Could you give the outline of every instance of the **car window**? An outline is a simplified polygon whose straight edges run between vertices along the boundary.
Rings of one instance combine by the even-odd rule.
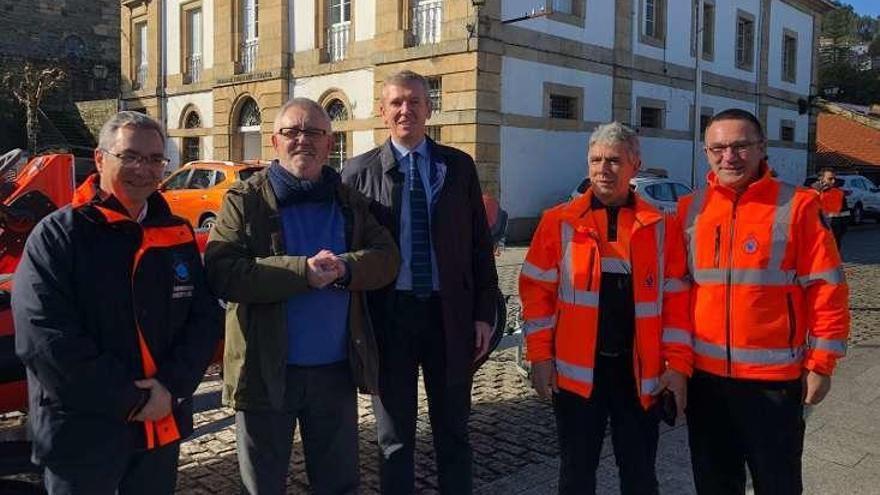
[[[691,193],[693,191],[689,187],[683,184],[679,183],[671,183],[674,190],[676,198],[681,198],[681,197]]]
[[[645,192],[652,198],[658,201],[675,202],[675,197],[673,191],[668,183],[660,183],[654,184],[645,187]]]
[[[212,185],[216,185],[221,184],[226,180],[226,174],[220,171],[215,171],[215,173],[214,180]]]
[[[247,168],[243,169],[238,172],[238,180],[244,181],[251,177],[252,175],[261,170],[261,167],[255,167],[251,168]]]
[[[184,169],[179,171],[174,175],[170,177],[164,185],[165,190],[174,190],[185,189],[187,184],[191,169]]]
[[[213,170],[199,169],[195,169],[193,173],[189,182],[189,189],[206,189],[210,187],[211,183],[211,175],[213,174]]]

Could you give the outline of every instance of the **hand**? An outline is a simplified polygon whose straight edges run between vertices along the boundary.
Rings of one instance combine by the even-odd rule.
[[[532,385],[540,398],[544,399],[551,399],[553,394],[559,391],[557,384],[555,365],[551,359],[543,361],[532,363],[531,372],[531,377]]]
[[[804,404],[809,405],[817,405],[822,401],[830,390],[831,384],[831,377],[814,371],[808,371],[804,379],[805,381],[805,391]]]
[[[492,326],[485,322],[479,321],[474,321],[475,329],[475,355],[474,360],[475,362],[480,359],[488,352],[493,330]]]
[[[673,394],[675,399],[677,411],[677,417],[683,417],[687,402],[687,377],[679,371],[669,368],[659,377],[659,386],[651,394],[657,396],[664,390],[669,389]]]
[[[138,388],[150,390],[150,396],[147,402],[138,414],[133,418],[135,421],[158,420],[172,413],[172,397],[169,391],[158,381],[152,378],[134,381],[135,384]]]
[[[337,265],[343,265],[342,269],[344,272],[344,263],[340,260],[330,251],[325,249],[320,251],[314,256],[307,259],[307,280],[310,287],[321,289],[329,285],[339,278],[338,273],[340,269]]]

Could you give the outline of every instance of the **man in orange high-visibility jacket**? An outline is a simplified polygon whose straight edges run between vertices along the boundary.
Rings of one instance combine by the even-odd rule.
[[[675,216],[666,216],[630,190],[629,182],[640,167],[639,143],[633,130],[616,122],[598,127],[591,135],[588,152],[589,190],[579,198],[546,211],[534,235],[521,272],[519,293],[522,301],[528,360],[532,362],[532,383],[539,396],[553,399],[561,455],[559,494],[595,493],[597,467],[607,421],[611,418],[613,447],[620,471],[622,493],[654,494],[658,491],[654,465],[658,439],[658,395],[668,388],[679,412],[685,410],[686,380],[692,369],[691,329],[684,238]]]
[[[842,238],[846,232],[849,221],[849,213],[846,208],[846,201],[844,192],[836,185],[836,175],[833,169],[829,168],[823,168],[819,173],[817,181],[811,185],[819,196],[822,210],[830,222],[831,228],[838,250],[841,249]]]
[[[710,170],[707,187],[681,200],[677,210],[688,239],[688,262],[692,283],[694,373],[688,385],[688,422],[690,447],[697,492],[702,495],[745,494],[745,464],[750,468],[756,494],[786,495],[802,493],[801,461],[804,433],[803,404],[818,404],[827,393],[837,358],[845,354],[849,326],[848,292],[837,249],[815,193],[772,178],[766,160],[766,142],[760,122],[750,112],[734,109],[721,112],[709,120],[704,138]]]

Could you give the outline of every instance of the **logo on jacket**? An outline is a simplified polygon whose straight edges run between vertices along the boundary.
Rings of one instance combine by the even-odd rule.
[[[190,279],[190,272],[188,264],[182,259],[177,259],[174,263],[173,269],[176,281],[182,283],[187,283]]]
[[[759,244],[757,240],[753,235],[749,235],[743,243],[743,251],[747,254],[753,254],[757,252],[759,247]]]
[[[648,289],[653,287],[655,282],[653,274],[648,274],[645,280],[645,285]]]

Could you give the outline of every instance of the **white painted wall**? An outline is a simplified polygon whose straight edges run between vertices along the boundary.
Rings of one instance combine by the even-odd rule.
[[[502,113],[543,117],[543,83],[549,82],[585,88],[584,120],[604,122],[612,119],[612,104],[613,82],[611,77],[579,70],[544,64],[508,57],[502,57],[501,109]]]
[[[500,133],[501,163],[500,175],[501,187],[501,205],[509,214],[510,218],[521,218],[538,217],[543,210],[565,200],[586,174],[586,147],[590,133],[582,132],[558,132],[502,126]]]
[[[354,12],[353,11],[354,28],[355,41],[360,41],[372,39],[375,35],[376,5],[376,0],[357,0],[353,2]]]
[[[767,119],[765,132],[769,140],[780,140],[781,120],[791,120],[795,122],[795,142],[800,143],[807,143],[808,137],[808,115],[799,115],[797,111],[793,110],[782,109],[777,107],[768,107]]]
[[[772,0],[771,5],[769,51],[768,84],[772,87],[778,88],[802,94],[808,94],[812,72],[812,47],[813,25],[812,17],[779,0]],[[790,29],[798,34],[796,75],[795,84],[782,80],[782,51],[783,29]]]
[[[759,60],[758,55],[761,25],[759,0],[716,0],[715,7],[715,48],[713,61],[701,60],[701,68],[715,74],[739,79],[751,82],[757,81]],[[753,71],[745,71],[737,68],[735,63],[736,33],[736,17],[738,9],[753,15],[755,19],[755,51]],[[688,65],[693,66],[693,62]]]
[[[686,131],[690,130],[690,113],[694,98],[693,91],[680,89],[637,81],[632,82],[632,112],[631,123],[636,127],[639,122],[637,102],[639,97],[666,101],[665,128],[671,130],[681,130]]]
[[[352,156],[356,156],[360,154],[368,151],[375,147],[377,143],[374,143],[373,132],[372,130],[365,131],[352,131]]]
[[[768,163],[779,175],[780,179],[791,184],[800,186],[806,178],[807,151],[787,148],[768,148],[768,154],[769,158]]]
[[[545,17],[539,17],[523,21],[517,22],[516,26],[586,43],[610,48],[614,47],[615,9],[615,0],[586,0],[585,24],[583,28],[569,24],[550,20]],[[501,20],[517,18],[533,10],[550,4],[553,0],[502,0],[501,5]]]
[[[335,88],[345,93],[351,105],[352,119],[366,119],[372,116],[374,76],[371,68],[319,76],[298,78],[293,84],[292,97],[306,97],[317,101],[327,90]]]
[[[184,109],[191,104],[197,108],[204,128],[212,128],[214,119],[213,110],[213,96],[211,91],[200,93],[196,93],[169,97],[167,103],[167,119],[165,123],[166,129],[180,129]],[[171,159],[170,169],[175,169],[180,166],[180,151],[182,144],[182,138],[173,138],[166,141],[166,156]],[[201,137],[201,149],[203,159],[212,159],[214,150],[212,135]]]
[[[692,142],[688,140],[677,140],[661,138],[654,138],[640,137],[640,145],[643,168],[661,168],[666,170],[670,177],[687,184],[691,184],[692,162]],[[708,165],[705,154],[701,152],[697,163],[696,180],[697,185],[705,184],[705,177],[708,170]]]
[[[315,49],[315,17],[317,13],[317,0],[296,0],[296,8],[290,11],[293,18],[294,28],[292,33],[294,40],[294,52]]]

